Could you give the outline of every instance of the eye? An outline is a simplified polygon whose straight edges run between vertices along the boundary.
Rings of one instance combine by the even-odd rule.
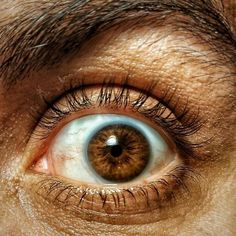
[[[175,154],[170,147],[159,133],[151,127],[143,122],[126,116],[106,114],[91,115],[76,119],[70,122],[57,134],[45,155],[38,162],[34,167],[35,170],[76,180],[88,183],[120,183],[148,178],[157,170],[162,168],[170,162],[174,160]],[[41,168],[41,162],[46,163],[46,169]]]
[[[87,210],[112,214],[135,214],[155,209],[173,196],[175,191],[182,187],[186,188],[185,179],[192,171],[188,164],[188,158],[195,155],[195,145],[190,138],[199,128],[199,122],[196,116],[191,116],[185,105],[181,107],[178,99],[174,102],[174,94],[169,94],[165,92],[163,96],[156,97],[152,95],[155,86],[151,86],[142,90],[137,89],[125,83],[119,86],[109,82],[105,82],[100,85],[83,85],[77,88],[72,88],[54,102],[47,102],[48,109],[39,122],[30,143],[28,152],[32,159],[29,169],[35,173],[44,174],[43,180],[39,182],[37,193],[54,203],[57,201],[71,207],[74,211],[75,206],[81,211]]]

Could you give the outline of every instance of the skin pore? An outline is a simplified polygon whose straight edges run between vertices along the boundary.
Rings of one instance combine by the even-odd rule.
[[[236,205],[236,146],[235,71],[236,45],[233,20],[230,14],[230,2],[210,1],[188,1],[189,5],[184,1],[141,1],[139,6],[136,1],[79,1],[62,1],[54,6],[56,1],[31,1],[23,0],[5,1],[0,5],[0,78],[0,154],[0,235],[230,235],[235,235]],[[40,174],[30,170],[37,153],[41,151],[42,140],[34,139],[33,134],[41,119],[50,107],[45,100],[52,104],[65,98],[64,94],[72,88],[78,88],[82,81],[85,86],[92,85],[100,86],[110,80],[117,86],[122,86],[126,77],[130,87],[140,90],[147,88],[149,84],[156,83],[151,92],[154,96],[166,103],[176,116],[181,116],[186,106],[189,110],[185,119],[197,116],[201,123],[201,127],[186,137],[187,141],[197,146],[191,154],[178,150],[180,158],[184,159],[191,170],[188,175],[180,176],[179,182],[185,181],[187,191],[171,182],[168,190],[175,195],[174,200],[164,195],[166,191],[160,190],[162,202],[158,207],[149,208],[141,213],[137,213],[135,208],[128,214],[110,214],[109,207],[94,212],[85,204],[80,207],[77,199],[80,195],[70,196],[70,202],[59,201],[66,196],[55,193],[49,194],[51,187],[40,188],[40,181],[59,180],[61,185],[70,184],[75,190],[81,184],[71,179]],[[54,133],[75,118],[81,116],[82,112],[77,111],[61,120],[56,126]],[[171,139],[175,138],[162,127],[162,131]],[[95,111],[106,114],[106,106]],[[120,109],[123,115],[133,115],[124,109]],[[46,138],[46,147],[51,143]]]

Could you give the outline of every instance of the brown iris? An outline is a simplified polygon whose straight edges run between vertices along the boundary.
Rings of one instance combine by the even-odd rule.
[[[118,124],[116,125],[111,125],[104,128],[97,132],[92,138],[88,146],[88,157],[94,170],[102,177],[107,180],[115,182],[124,182],[129,181],[140,175],[143,171],[147,165],[149,160],[150,154],[150,149],[149,144],[143,134],[134,128],[127,125]]]

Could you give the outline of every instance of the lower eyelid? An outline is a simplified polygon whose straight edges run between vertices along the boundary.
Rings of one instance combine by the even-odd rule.
[[[80,186],[71,184],[71,180],[67,185],[67,180],[46,176],[39,175],[43,179],[36,184],[33,188],[38,195],[50,203],[52,203],[56,206],[62,208],[66,206],[66,210],[71,211],[80,215],[89,213],[90,217],[94,217],[96,221],[96,214],[120,215],[122,216],[126,215],[141,214],[165,207],[178,197],[183,195],[176,196],[181,192],[185,194],[189,192],[189,188],[187,186],[186,181],[194,179],[195,173],[188,167],[182,163],[178,166],[170,171],[169,173],[158,179],[145,185],[126,188],[117,188],[113,187],[101,188],[91,188],[87,185],[80,184]]]

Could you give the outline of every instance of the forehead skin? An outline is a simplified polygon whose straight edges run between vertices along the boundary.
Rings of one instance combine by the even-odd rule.
[[[236,212],[235,205],[236,185],[231,183],[235,182],[236,175],[235,172],[236,162],[235,158],[229,158],[230,161],[220,161],[218,166],[205,170],[205,174],[210,177],[206,181],[212,184],[211,192],[207,192],[204,207],[198,207],[196,198],[191,198],[189,204],[198,213],[195,215],[191,212],[185,214],[184,207],[179,206],[175,208],[179,215],[177,218],[175,212],[170,213],[165,220],[149,224],[137,225],[108,225],[100,223],[84,221],[64,214],[63,211],[52,209],[45,210],[45,206],[42,203],[40,210],[36,213],[32,210],[22,210],[25,206],[28,207],[27,200],[29,199],[23,197],[18,199],[15,192],[21,196],[25,196],[19,192],[9,190],[2,187],[3,191],[10,191],[6,198],[1,192],[1,182],[0,185],[0,197],[1,203],[0,208],[4,209],[0,213],[0,234],[7,235],[80,235],[99,235],[158,235],[179,235],[222,235],[235,236],[235,220]],[[104,41],[103,33],[93,40],[100,45],[91,47],[92,43],[85,45],[79,55],[82,59],[71,60],[73,65],[66,66],[71,69],[74,65],[85,65],[90,63],[90,68],[97,68],[97,61],[100,61],[109,68],[110,59],[114,61],[118,67],[129,67],[129,57],[124,60],[119,60],[125,52],[132,48],[141,48],[141,45],[136,44],[134,39],[141,34],[134,32],[128,36],[127,44],[119,42],[126,42],[125,33],[119,34],[114,42]],[[5,23],[18,16],[19,12],[26,6],[23,0],[13,1],[3,0],[0,6],[0,23]],[[224,154],[220,147],[215,147],[222,151],[222,160],[224,160],[229,157],[236,157],[236,152],[234,151],[235,143],[234,140]],[[233,1],[227,0],[224,2],[228,10],[225,14],[231,23],[231,27],[234,28],[234,18],[229,9],[234,5]],[[188,93],[195,93],[195,88],[190,88],[187,76],[185,78],[186,82],[181,83],[179,78],[165,82],[171,84],[177,83],[182,84],[182,88],[189,86]],[[50,1],[46,0],[42,1],[32,0],[31,3],[35,3],[34,8],[43,4],[50,5]],[[219,100],[225,100],[217,98],[218,112],[225,109],[224,103]],[[4,108],[3,94],[6,94],[1,86],[1,101],[0,105],[3,111],[8,103],[6,102]],[[213,98],[205,96],[204,98],[195,97],[196,104],[200,100],[208,99],[212,102]],[[151,52],[147,52],[148,57],[146,63],[154,60]],[[129,55],[139,63],[139,58],[131,52]],[[233,118],[229,120],[229,127],[235,125]],[[217,8],[222,9],[222,4],[218,1],[216,1]],[[102,55],[105,60],[97,59],[96,54]],[[232,90],[228,85],[224,87],[230,94]],[[0,172],[9,172],[11,171],[3,169],[0,165]],[[109,32],[114,33],[112,29],[104,36],[109,38]],[[174,78],[175,67],[170,71]],[[223,86],[219,88],[219,95],[224,95],[221,90]],[[148,31],[147,35],[152,39],[152,34]],[[216,68],[213,75],[217,75],[218,68]],[[196,88],[201,82],[200,80],[196,82]],[[4,143],[0,149],[3,150],[3,146],[8,144]],[[227,131],[221,134],[227,136]],[[55,71],[51,72],[52,78]],[[16,109],[20,104],[15,104]],[[215,173],[213,178],[211,171]],[[115,66],[110,68],[116,70]],[[20,93],[24,92],[19,88]],[[205,90],[205,94],[209,91]]]

